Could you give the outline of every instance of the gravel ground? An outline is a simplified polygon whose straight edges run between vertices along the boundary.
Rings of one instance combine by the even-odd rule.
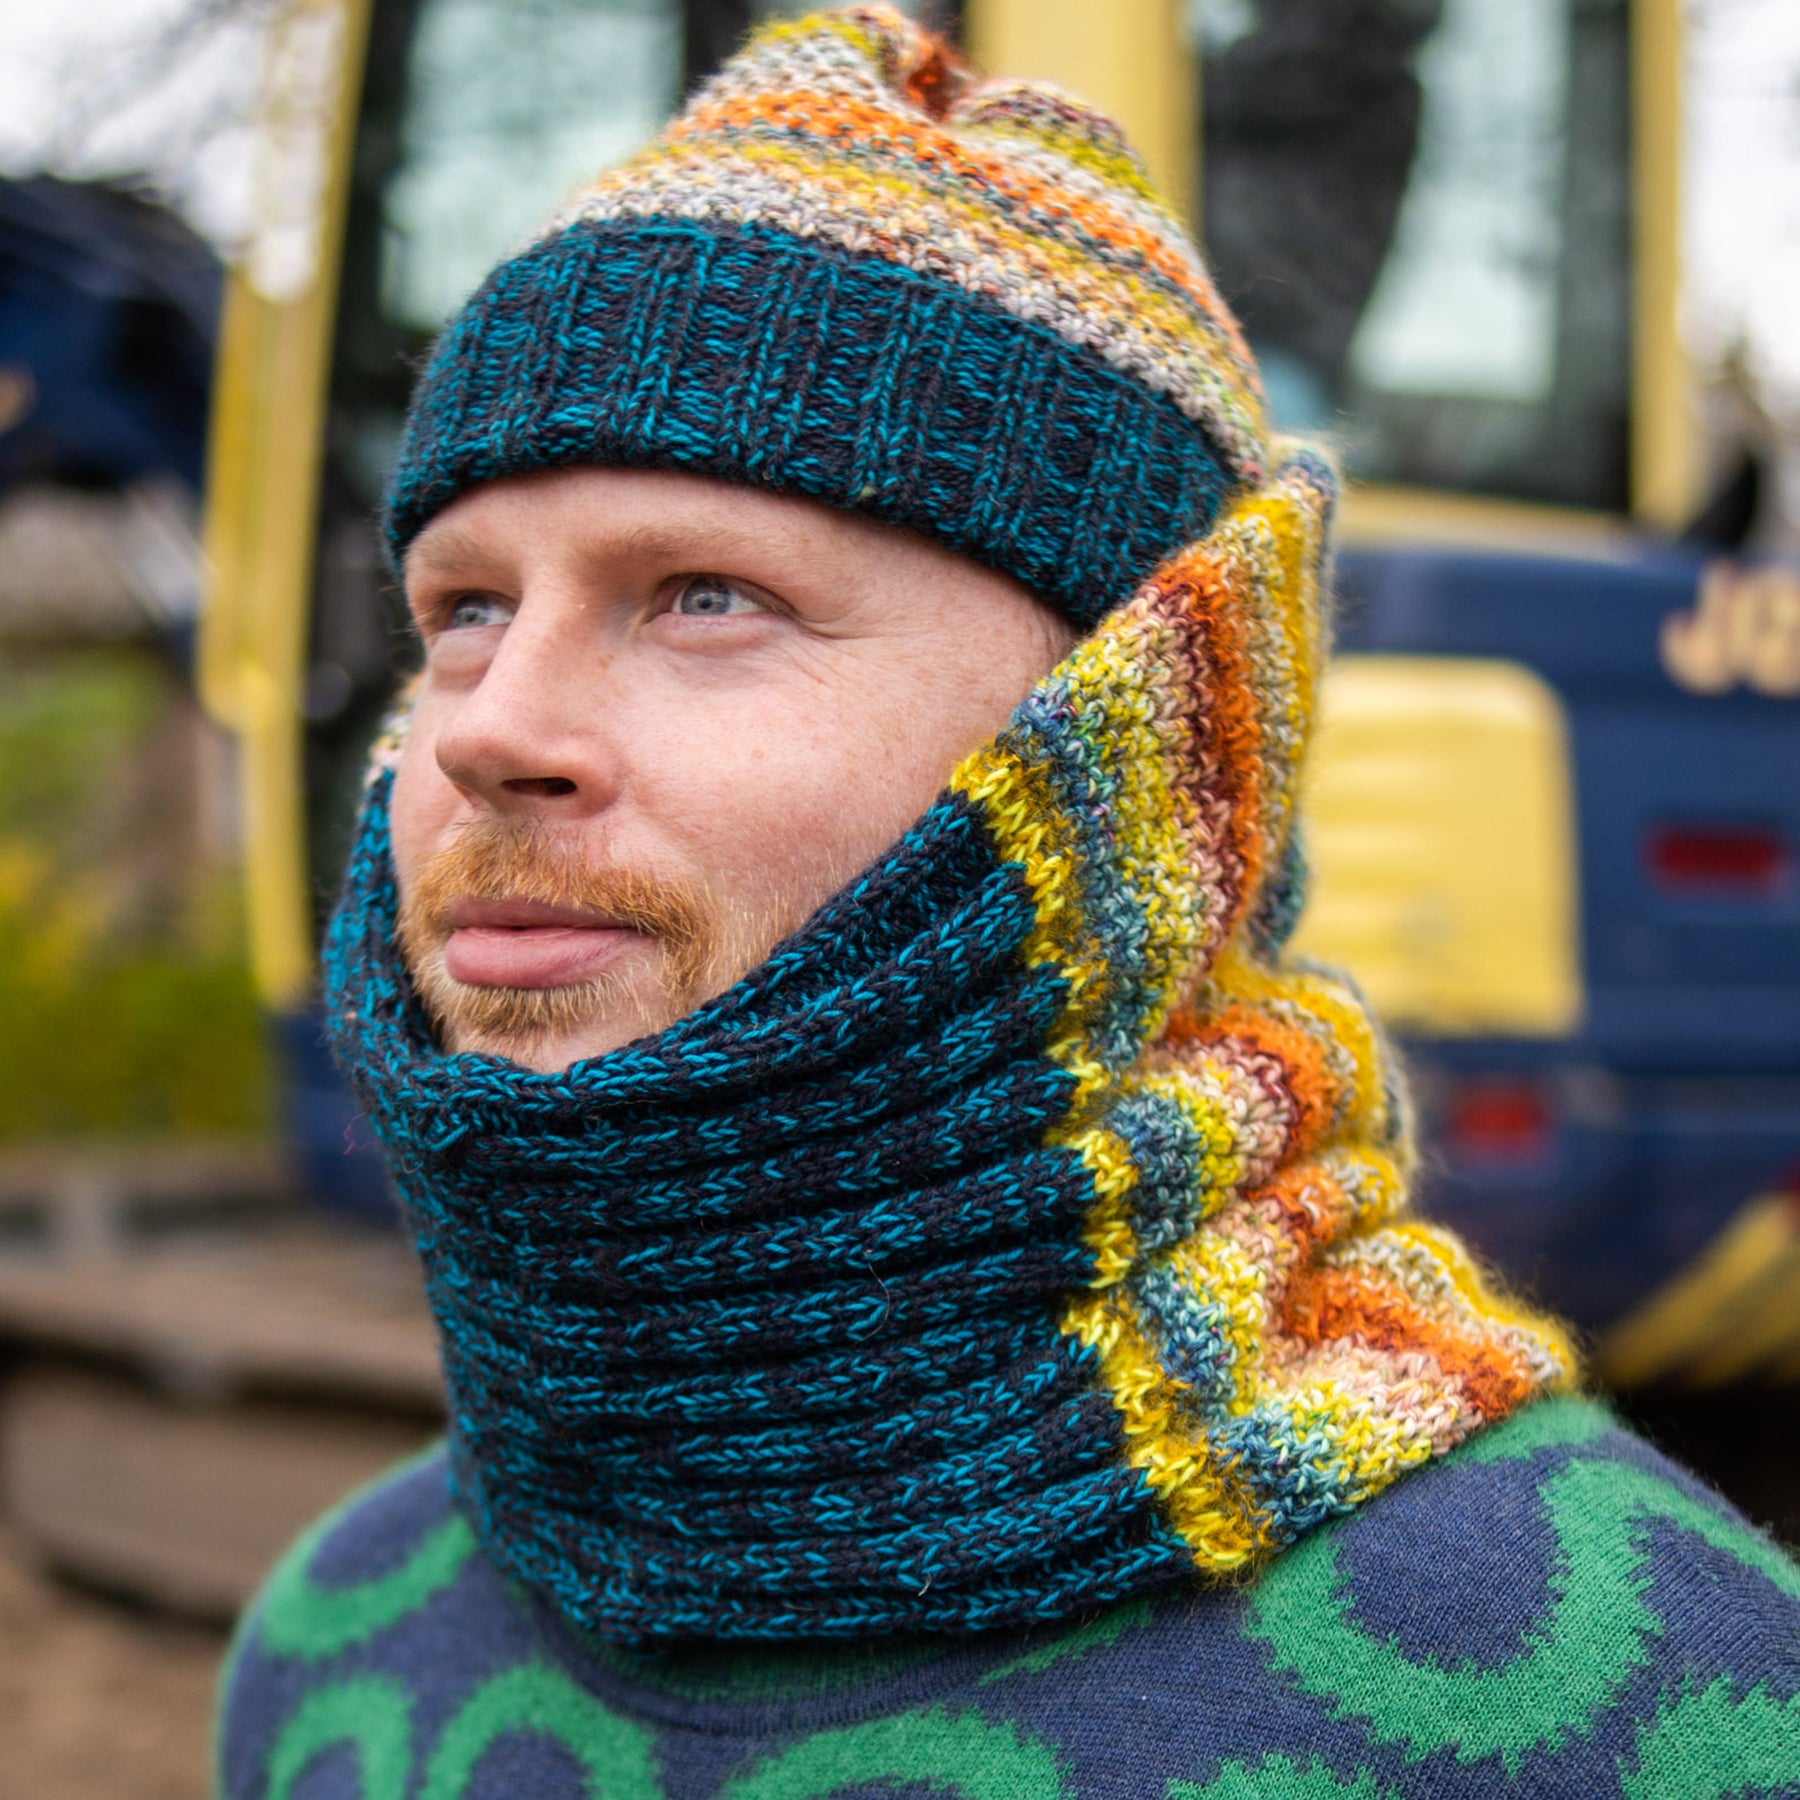
[[[15,1800],[204,1800],[210,1789],[210,1729],[215,1675],[226,1643],[223,1633],[138,1612],[109,1599],[72,1589],[34,1566],[11,1535],[0,1530],[0,1792]]]

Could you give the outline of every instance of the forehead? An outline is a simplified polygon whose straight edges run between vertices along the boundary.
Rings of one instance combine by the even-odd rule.
[[[498,480],[471,488],[431,521],[408,548],[404,565],[409,579],[457,571],[565,544],[612,560],[704,562],[708,553],[755,551],[760,557],[890,558],[896,555],[955,555],[915,534],[799,497],[683,472],[574,467]]]

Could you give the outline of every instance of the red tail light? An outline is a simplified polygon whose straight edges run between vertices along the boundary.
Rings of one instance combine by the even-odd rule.
[[[1786,890],[1792,863],[1789,847],[1780,828],[1763,825],[1668,824],[1650,828],[1644,839],[1644,864],[1654,883],[1665,892],[1683,897],[1756,899],[1773,897]]]
[[[1539,1158],[1549,1150],[1553,1134],[1553,1117],[1544,1095],[1535,1081],[1511,1077],[1482,1077],[1460,1081],[1451,1093],[1446,1120],[1451,1151],[1460,1156],[1479,1161],[1519,1161]]]

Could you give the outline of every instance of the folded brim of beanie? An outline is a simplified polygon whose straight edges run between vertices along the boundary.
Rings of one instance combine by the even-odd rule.
[[[860,257],[776,229],[643,220],[578,222],[497,269],[444,335],[422,380],[390,498],[388,535],[396,561],[419,528],[461,491],[479,482],[570,464],[680,469],[797,493],[921,530],[1018,580],[1086,625],[1119,600],[1177,543],[1206,533],[1232,481],[1222,457],[1173,402],[1039,326],[877,256]]]

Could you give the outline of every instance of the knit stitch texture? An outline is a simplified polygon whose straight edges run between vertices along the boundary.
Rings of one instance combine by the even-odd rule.
[[[1304,889],[1293,811],[1322,657],[1333,474],[1318,453],[1265,438],[1250,360],[1192,251],[1110,122],[1047,89],[975,78],[891,9],[859,7],[759,34],[647,152],[582,195],[453,322],[419,391],[389,511],[395,551],[472,483],[576,462],[686,468],[820,498],[920,529],[1018,577],[1092,630],[902,839],[731,990],[661,1034],[550,1076],[437,1048],[396,954],[388,816],[396,741],[378,751],[325,964],[338,1051],[388,1148],[443,1336],[450,1442],[310,1534],[276,1573],[233,1653],[220,1752],[230,1799],[785,1800],[960,1793],[977,1800],[1216,1800],[1736,1793],[1795,1789],[1800,1577],[1765,1540],[1567,1390],[1573,1361],[1559,1330],[1495,1292],[1453,1238],[1412,1217],[1404,1084],[1353,987],[1284,950]]]

